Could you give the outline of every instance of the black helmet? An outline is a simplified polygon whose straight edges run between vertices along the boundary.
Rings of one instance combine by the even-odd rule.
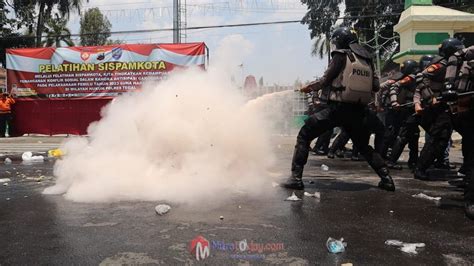
[[[353,29],[349,27],[340,27],[334,31],[331,37],[331,42],[335,45],[337,49],[348,49],[350,44],[358,42],[358,38],[357,34],[354,29]]]
[[[400,70],[404,75],[408,75],[417,73],[418,71],[418,64],[416,61],[412,60],[405,60],[400,66]]]
[[[439,55],[445,57],[445,58],[449,57],[459,50],[464,49],[465,47],[463,43],[463,42],[458,39],[454,38],[448,38],[442,42],[439,48]]]
[[[419,68],[422,70],[426,69],[430,64],[431,62],[435,57],[434,55],[425,55],[421,57],[419,63]]]

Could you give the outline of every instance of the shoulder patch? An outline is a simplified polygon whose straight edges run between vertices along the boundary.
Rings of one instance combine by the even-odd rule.
[[[441,68],[441,64],[437,63],[438,64],[433,64],[427,68],[427,72],[432,73],[436,71]]]
[[[404,78],[400,81],[400,84],[404,84],[403,85],[407,84],[413,80],[413,78],[409,76],[408,76]]]

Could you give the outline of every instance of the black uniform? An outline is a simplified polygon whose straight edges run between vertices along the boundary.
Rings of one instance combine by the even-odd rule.
[[[448,61],[440,56],[432,61],[432,64],[422,72],[423,77],[421,82],[417,86],[413,99],[415,104],[419,103],[423,105],[424,109],[420,119],[420,124],[430,136],[429,141],[425,143],[418,160],[415,173],[415,178],[420,179],[427,179],[426,171],[433,163],[436,158],[441,158],[448,144],[452,131],[451,114],[450,116],[448,105],[443,101],[433,104],[433,100],[440,96],[443,89],[447,65]]]
[[[418,126],[419,122],[418,118],[415,114],[414,109],[412,104],[414,93],[416,86],[416,75],[410,74],[401,80],[393,84],[390,90],[391,105],[397,117],[396,121],[400,121],[400,125],[395,142],[392,147],[392,152],[390,156],[388,165],[392,168],[398,168],[396,165],[397,161],[402,153],[407,143],[410,149],[408,164],[410,168],[414,168],[418,159],[418,144],[420,132]]]
[[[373,148],[368,145],[370,133],[368,129],[366,115],[367,115],[366,108],[364,104],[338,102],[328,100],[325,108],[310,116],[305,122],[298,135],[291,167],[292,175],[283,186],[289,188],[295,188],[302,189],[303,185],[301,179],[304,166],[307,162],[311,141],[327,131],[335,127],[340,126],[349,133],[354,144],[372,167],[382,179],[378,186],[384,189],[393,191],[395,187],[383,159]],[[350,50],[337,50],[332,53],[332,59],[322,79],[315,85],[324,91],[332,90],[332,83],[345,69],[347,57],[355,54],[370,63],[373,67],[370,54],[361,46],[357,44],[350,44]],[[374,82],[374,92],[378,91],[378,80],[373,74]]]
[[[464,166],[466,170],[466,180],[467,184],[465,193],[466,205],[466,214],[472,219],[474,219],[474,100],[471,94],[466,96],[461,96],[457,99],[454,99],[449,103],[458,108],[452,108],[452,120],[454,129],[462,136],[462,148],[464,160]],[[459,93],[466,93],[474,91],[473,85],[474,81],[474,70],[471,69],[474,65],[474,47],[470,47],[456,53],[448,59],[448,63],[445,80],[447,89],[451,89]],[[468,66],[469,62],[472,66]]]

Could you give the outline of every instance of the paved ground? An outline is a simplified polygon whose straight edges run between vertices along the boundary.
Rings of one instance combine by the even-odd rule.
[[[173,208],[166,216],[157,216],[153,210],[157,202],[126,202],[103,204],[85,204],[66,201],[62,196],[45,196],[40,194],[43,189],[53,183],[52,171],[53,161],[27,166],[16,160],[11,165],[1,165],[0,178],[12,178],[8,186],[0,186],[0,265],[35,264],[69,265],[74,264],[182,264],[239,265],[253,264],[312,265],[340,265],[347,262],[356,265],[469,265],[474,263],[474,222],[467,219],[462,210],[461,192],[450,186],[446,181],[424,182],[413,180],[407,170],[394,172],[398,191],[394,193],[381,191],[375,187],[378,180],[364,162],[353,162],[347,159],[331,160],[325,158],[312,156],[305,174],[307,192],[321,191],[321,200],[306,197],[300,203],[283,201],[291,192],[276,187],[271,195],[257,199],[251,199],[241,194],[233,195],[229,202],[219,207],[204,206],[200,208],[171,204]],[[221,242],[232,243],[243,240],[250,243],[275,243],[272,250],[267,250],[261,253],[225,251],[215,249]],[[210,256],[202,262],[196,261],[188,250],[189,241],[200,235],[211,242]],[[286,172],[292,151],[293,138],[275,138],[280,164],[274,171]],[[396,239],[407,242],[422,242],[427,245],[416,255],[405,254],[396,248],[383,244],[387,239]],[[329,236],[337,238],[343,237],[348,244],[346,252],[337,255],[328,253],[325,247],[325,243]],[[439,203],[413,198],[412,195],[420,192],[443,198]],[[460,154],[458,146],[452,154],[453,161],[460,163]],[[322,162],[331,168],[326,172],[321,170]],[[437,172],[438,176],[446,177],[445,173]],[[236,255],[248,257],[239,260]]]

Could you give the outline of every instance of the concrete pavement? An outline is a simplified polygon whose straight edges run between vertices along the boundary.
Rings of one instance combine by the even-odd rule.
[[[448,185],[447,175],[435,182],[424,182],[412,179],[408,170],[393,172],[398,190],[394,193],[382,191],[376,187],[378,179],[365,162],[353,162],[347,159],[331,159],[311,156],[304,176],[307,192],[321,191],[321,200],[303,197],[302,192],[296,192],[304,201],[292,202],[283,201],[292,192],[276,187],[272,194],[259,198],[250,198],[242,194],[230,195],[223,194],[223,199],[231,198],[221,205],[190,206],[170,203],[172,210],[164,216],[157,216],[153,208],[160,202],[125,202],[85,204],[68,201],[61,196],[42,195],[41,191],[55,181],[52,172],[53,162],[29,165],[18,162],[1,166],[0,178],[10,178],[9,186],[0,186],[0,264],[11,265],[41,264],[58,265],[74,264],[87,265],[145,264],[188,265],[198,264],[217,265],[340,265],[347,262],[356,265],[472,265],[474,261],[474,222],[465,217],[462,208],[462,192]],[[273,171],[287,174],[294,143],[291,138],[276,138],[274,140],[279,162]],[[209,256],[202,261],[197,261],[194,253],[189,252],[189,245],[199,235],[208,240],[211,246]],[[383,244],[388,239],[425,243],[426,247],[419,250],[417,255],[406,254],[396,248]],[[331,254],[327,252],[325,244],[328,237],[338,238],[343,237],[348,244],[346,252],[339,254]],[[233,242],[237,248],[244,241],[249,245],[263,244],[269,249],[242,251],[228,248]],[[418,193],[443,197],[439,203],[411,197]],[[460,165],[459,147],[452,151],[452,161]],[[329,171],[321,171],[321,164],[329,165]]]

